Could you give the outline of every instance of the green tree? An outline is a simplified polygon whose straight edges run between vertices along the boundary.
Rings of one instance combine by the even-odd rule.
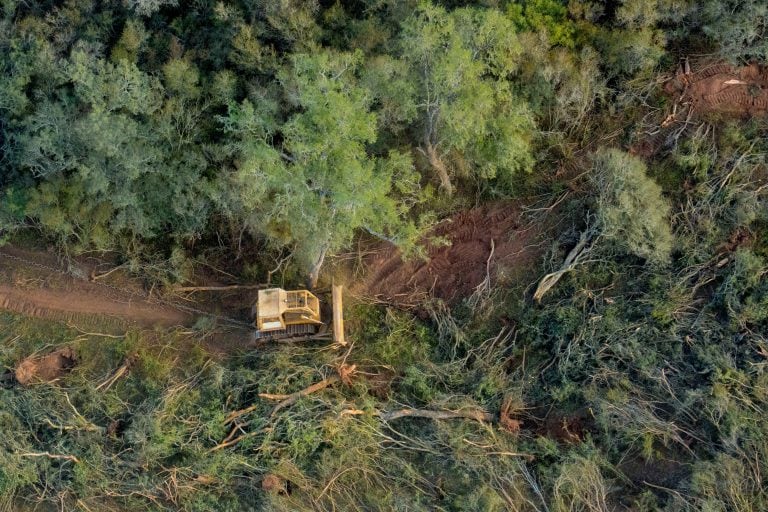
[[[510,3],[507,9],[507,15],[520,31],[529,31],[538,32],[545,31],[552,45],[561,45],[567,48],[573,48],[575,44],[574,38],[575,30],[574,23],[568,19],[568,8],[564,3],[558,0],[526,0],[520,3],[516,2]]]
[[[146,16],[151,16],[165,6],[175,6],[178,4],[178,0],[126,0],[126,4],[139,15]]]
[[[603,149],[596,153],[592,178],[599,194],[597,213],[602,234],[623,248],[636,255],[655,263],[664,263],[668,261],[673,244],[673,237],[669,222],[670,207],[667,201],[662,195],[661,187],[646,175],[646,167],[643,161],[618,149]]]
[[[170,232],[180,237],[193,236],[206,221],[206,180],[201,177],[208,164],[197,148],[195,116],[185,104],[174,98],[163,101],[163,87],[157,79],[140,71],[134,63],[121,59],[114,64],[81,50],[75,50],[63,69],[68,82],[55,89],[48,98],[40,98],[31,112],[19,122],[11,157],[16,168],[40,182],[31,192],[25,213],[36,219],[63,242],[73,242],[75,250],[113,248],[122,243],[138,248],[137,242]],[[193,81],[191,88],[178,92],[187,95],[195,92]]]
[[[112,49],[111,54],[111,58],[115,61],[122,59],[136,63],[140,53],[145,46],[149,35],[141,21],[133,19],[129,19],[125,24],[120,38],[117,43]]]
[[[362,55],[318,50],[312,54],[295,54],[279,76],[293,111],[282,125],[274,117],[274,105],[265,102],[257,107],[248,101],[230,107],[229,115],[222,119],[226,130],[235,135],[238,167],[230,176],[222,198],[225,211],[244,220],[247,227],[280,246],[291,246],[302,267],[308,272],[310,286],[314,286],[325,257],[347,244],[356,230],[361,228],[396,239],[411,228],[405,218],[408,208],[399,198],[412,194],[415,183],[410,158],[395,151],[384,157],[372,157],[365,148],[376,140],[376,116],[370,110],[370,93],[356,83],[355,74]]]
[[[692,11],[694,19],[699,18],[703,32],[719,46],[719,54],[723,57],[732,61],[752,59],[764,60],[768,58],[768,4],[759,0],[709,0],[693,6]]]
[[[513,24],[498,11],[486,9],[460,9],[450,12],[425,1],[403,25],[399,44],[401,57],[411,69],[411,80],[417,84],[417,103],[419,110],[420,149],[439,178],[442,187],[449,196],[454,188],[450,175],[460,173],[486,180],[494,180],[508,188],[512,178],[517,172],[529,169],[532,164],[530,140],[534,126],[527,106],[513,94],[506,78],[516,67],[522,48],[516,36]]]

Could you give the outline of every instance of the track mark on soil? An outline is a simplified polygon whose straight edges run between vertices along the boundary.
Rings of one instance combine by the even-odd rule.
[[[630,147],[629,152],[649,159],[662,148],[673,143],[692,121],[708,114],[718,114],[724,117],[744,118],[768,115],[768,67],[755,63],[742,67],[720,62],[698,62],[690,65],[680,66],[676,74],[665,81],[664,92],[671,101],[671,108],[664,113],[658,124],[649,131],[645,129],[642,135]]]
[[[678,72],[675,77],[666,84],[665,90],[668,94],[678,96],[677,104],[689,105],[694,114],[701,114],[710,112],[740,116],[768,114],[768,68],[755,64],[737,68],[724,62],[706,66],[700,66],[698,70],[691,72]]]
[[[115,320],[147,326],[167,326],[182,325],[190,321],[191,316],[172,308],[135,299],[127,299],[123,302],[96,292],[83,290],[62,290],[40,289],[26,290],[0,285],[0,307],[23,315],[63,321],[78,321],[78,315],[106,316]]]
[[[487,276],[494,280],[501,268],[516,269],[526,268],[542,251],[534,242],[538,233],[532,226],[522,227],[520,206],[511,204],[494,204],[461,212],[442,222],[432,231],[431,236],[445,238],[450,245],[428,245],[428,259],[403,261],[400,251],[390,244],[385,244],[365,261],[370,270],[367,279],[352,289],[357,293],[402,306],[413,306],[425,297],[432,296],[453,304],[472,294]]]
[[[98,283],[93,283],[75,278],[55,268],[56,261],[50,254],[33,252],[5,246],[0,252],[0,309],[12,311],[23,315],[83,325],[104,324],[117,330],[133,325],[148,327],[167,327],[191,324],[194,319],[193,315],[170,306],[147,299],[138,291],[124,290]]]

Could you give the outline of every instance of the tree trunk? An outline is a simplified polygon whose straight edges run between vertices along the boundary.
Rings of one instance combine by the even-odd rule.
[[[446,167],[436,150],[435,146],[430,143],[428,143],[426,147],[426,154],[430,164],[437,174],[441,184],[440,186],[445,190],[447,196],[452,196],[453,192],[453,187]]]
[[[307,285],[308,289],[313,290],[317,285],[319,277],[320,271],[324,262],[327,252],[327,245],[323,247],[323,248],[314,263],[310,270],[309,274],[307,278]]]

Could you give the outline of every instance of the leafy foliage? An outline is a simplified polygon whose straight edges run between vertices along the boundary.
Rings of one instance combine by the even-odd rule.
[[[669,206],[662,196],[661,188],[647,176],[645,166],[642,161],[617,150],[607,150],[596,155],[594,179],[600,192],[598,203],[598,219],[604,236],[624,246],[632,253],[656,263],[663,263],[668,261],[672,248],[673,238],[669,222]]]
[[[118,338],[83,333],[59,324],[0,314],[0,364],[10,371],[27,355],[67,344],[78,353],[77,365],[59,381],[21,388],[7,371],[0,378],[0,510],[53,506],[66,509],[217,510],[766,510],[768,365],[768,220],[765,183],[768,149],[765,120],[690,119],[651,155],[619,148],[667,106],[654,75],[690,52],[739,61],[766,59],[766,7],[758,1],[625,0],[621,2],[511,1],[234,1],[181,3],[165,0],[26,2],[8,0],[0,13],[0,243],[28,232],[68,254],[113,250],[153,285],[159,275],[181,281],[195,265],[212,267],[211,254],[226,255],[225,271],[256,282],[285,267],[286,287],[305,275],[316,282],[324,262],[375,236],[412,253],[428,221],[465,207],[501,199],[525,202],[522,229],[540,229],[548,257],[493,283],[494,291],[452,306],[426,301],[416,315],[379,304],[353,304],[347,311],[350,345],[342,351],[318,344],[271,346],[223,358],[200,347],[219,333],[206,330],[130,331]],[[560,264],[584,233],[584,258],[572,259],[540,304],[529,300],[531,281]],[[328,384],[317,392],[292,395],[319,382]]]

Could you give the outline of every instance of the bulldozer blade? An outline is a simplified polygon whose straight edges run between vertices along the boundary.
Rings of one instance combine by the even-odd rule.
[[[342,345],[346,344],[344,328],[343,311],[343,285],[333,285],[332,290],[333,325],[332,329],[334,342]]]

